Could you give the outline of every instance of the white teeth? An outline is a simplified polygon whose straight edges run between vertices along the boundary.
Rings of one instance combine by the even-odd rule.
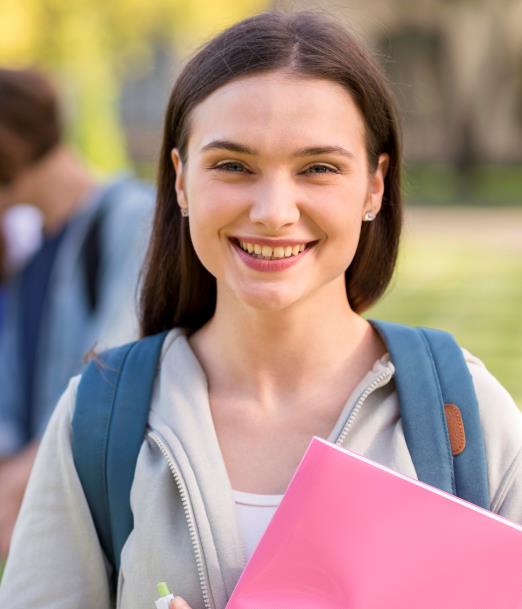
[[[239,240],[239,244],[241,248],[249,253],[265,258],[280,259],[285,257],[289,257],[297,255],[305,250],[307,244],[303,244],[292,246],[279,246],[273,247],[266,245],[257,244],[243,241],[244,240]]]

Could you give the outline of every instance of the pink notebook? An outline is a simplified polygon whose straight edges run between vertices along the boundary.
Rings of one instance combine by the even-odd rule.
[[[522,609],[522,528],[498,516],[317,438],[313,438],[269,526],[239,580],[226,609]]]

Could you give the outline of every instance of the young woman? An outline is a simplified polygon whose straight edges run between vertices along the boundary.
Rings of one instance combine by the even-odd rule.
[[[312,436],[322,436],[414,477],[416,472],[404,438],[393,377],[394,369],[381,338],[361,315],[383,293],[393,272],[401,224],[400,139],[395,108],[382,73],[347,32],[323,16],[268,13],[243,21],[214,39],[191,59],[178,79],[168,107],[159,176],[157,212],[142,291],[142,336],[172,329],[165,340],[149,416],[149,429],[138,457],[131,497],[135,526],[123,549],[116,598],[117,607],[135,609],[153,606],[156,581],[165,580],[179,597],[176,608],[223,609],[248,558],[267,524]],[[54,415],[39,454],[16,529],[0,595],[2,608],[110,607],[110,576],[71,457],[70,428],[78,379],[73,379]],[[522,436],[521,416],[511,399],[475,358],[466,356],[479,401],[485,435],[492,510],[522,523],[522,483],[518,469]]]

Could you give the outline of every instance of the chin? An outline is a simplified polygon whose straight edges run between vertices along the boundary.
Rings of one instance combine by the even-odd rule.
[[[295,304],[298,299],[295,293],[290,294],[285,290],[278,289],[276,290],[257,290],[252,292],[248,292],[238,295],[241,301],[251,308],[261,312],[273,313],[284,310]]]

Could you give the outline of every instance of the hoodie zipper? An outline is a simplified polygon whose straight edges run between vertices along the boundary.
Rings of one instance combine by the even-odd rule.
[[[210,599],[209,587],[205,573],[204,561],[202,555],[202,547],[196,529],[195,520],[191,506],[188,497],[188,493],[184,482],[176,467],[174,460],[169,450],[155,432],[149,432],[148,436],[153,440],[160,450],[164,457],[173,476],[179,491],[188,526],[196,563],[200,586],[204,601],[205,609],[212,609],[213,606]]]
[[[349,417],[335,443],[336,445],[341,446],[344,442],[348,433],[367,398],[378,388],[384,385],[390,379],[394,372],[388,368],[375,379],[365,390],[360,396],[352,409]]]
[[[148,436],[153,440],[160,450],[165,459],[177,485],[182,503],[188,526],[196,563],[199,580],[205,606],[205,609],[212,609],[210,598],[209,586],[205,574],[204,562],[202,556],[202,548],[196,530],[195,521],[188,497],[188,493],[169,450],[155,432],[149,432]],[[349,417],[335,443],[337,445],[342,445],[346,437],[365,401],[375,390],[383,385],[390,379],[393,374],[393,370],[387,369],[372,382],[359,397],[355,405],[352,409]]]

